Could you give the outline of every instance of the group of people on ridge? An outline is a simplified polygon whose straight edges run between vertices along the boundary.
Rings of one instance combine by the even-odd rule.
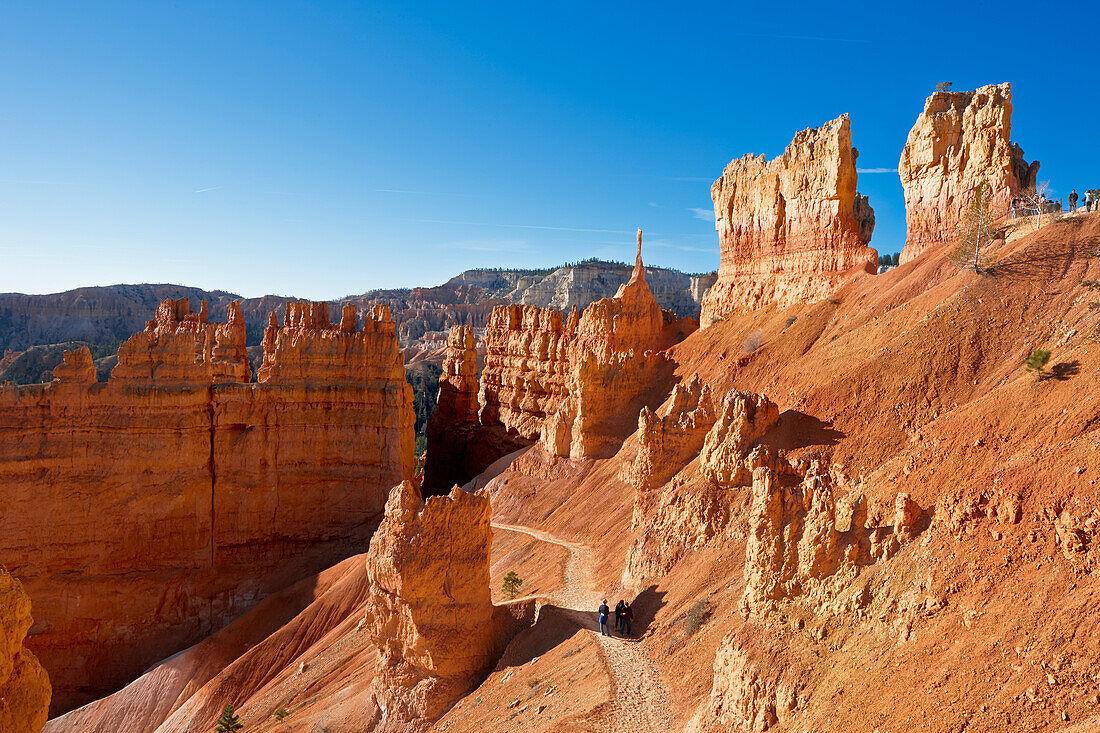
[[[1095,190],[1087,190],[1084,197],[1083,202],[1087,214],[1095,208],[1100,211],[1100,199],[1098,201]],[[1077,211],[1078,194],[1074,188],[1069,195],[1068,199],[1070,206],[1070,211]]]
[[[633,617],[633,610],[629,603],[620,599],[615,608],[615,630],[619,630],[620,636],[631,636],[631,624]],[[607,600],[603,599],[598,611],[601,634],[608,636],[612,635],[608,626],[609,622],[610,610],[607,604]]]
[[[1086,213],[1091,213],[1094,209],[1100,213],[1100,189],[1091,189],[1086,191],[1083,199],[1083,203]],[[1019,198],[1013,198],[1010,204],[1010,217],[1025,216],[1036,213],[1034,209],[1028,209],[1026,201]],[[1061,204],[1059,200],[1048,201],[1044,193],[1038,200],[1039,213],[1055,213],[1061,211]],[[1077,212],[1079,198],[1078,194],[1074,188],[1068,196],[1069,212]]]

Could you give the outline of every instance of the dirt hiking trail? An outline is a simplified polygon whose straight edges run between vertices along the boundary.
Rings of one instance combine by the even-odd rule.
[[[540,541],[558,545],[568,550],[569,555],[563,572],[564,583],[562,588],[547,594],[551,602],[565,611],[579,626],[598,633],[605,664],[611,675],[614,687],[608,724],[613,731],[651,731],[663,733],[673,728],[667,693],[658,671],[649,658],[641,641],[599,634],[596,612],[604,596],[595,587],[592,572],[593,563],[591,550],[582,545],[565,541],[541,531],[525,526],[492,523],[494,528],[528,535]]]

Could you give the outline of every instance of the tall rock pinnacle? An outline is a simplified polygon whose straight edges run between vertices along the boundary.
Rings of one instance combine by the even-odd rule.
[[[638,227],[637,234],[637,247],[636,262],[629,281],[628,286],[640,281],[645,283],[645,269],[643,264],[641,252],[642,236],[642,230]]]

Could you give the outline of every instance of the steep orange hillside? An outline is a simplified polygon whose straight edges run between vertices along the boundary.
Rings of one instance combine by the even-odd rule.
[[[590,548],[597,595],[611,595],[629,557],[642,570],[665,567],[622,593],[637,596],[647,658],[667,690],[675,729],[878,730],[987,730],[1056,729],[1096,714],[1100,661],[1096,534],[1100,395],[1095,384],[1100,361],[1082,280],[1099,277],[1100,215],[1061,220],[1003,246],[990,275],[962,274],[947,262],[943,246],[881,276],[860,275],[828,301],[729,317],[672,348],[682,382],[697,374],[720,402],[730,388],[765,394],[778,405],[779,419],[760,439],[687,459],[631,529],[634,488],[629,484],[641,436],[635,434],[612,460],[570,464],[527,453],[490,484],[496,522],[528,526]],[[1034,347],[1052,350],[1048,377],[1039,382],[1022,365]],[[554,729],[530,715],[519,730]],[[721,417],[706,440],[721,440]],[[675,419],[695,414],[682,403]]]

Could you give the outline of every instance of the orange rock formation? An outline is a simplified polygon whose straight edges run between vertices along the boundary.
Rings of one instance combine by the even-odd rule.
[[[24,639],[32,625],[31,602],[18,581],[0,566],[0,729],[8,733],[38,733],[46,721],[51,694],[48,676],[33,653],[24,647]]]
[[[867,246],[873,226],[873,213],[866,198],[856,193],[856,150],[852,147],[849,118],[845,114],[819,128],[800,131],[782,155],[768,163],[763,156],[746,155],[729,163],[711,190],[720,242],[721,262],[717,281],[703,301],[700,323],[705,327],[724,314],[755,309],[774,303],[780,306],[816,301],[831,296],[850,270],[876,272],[878,254]]]
[[[532,598],[497,606],[491,605],[488,584],[491,534],[486,496],[457,492],[422,503],[414,483],[405,481],[391,491],[384,520],[368,550],[274,594],[211,637],[156,666],[118,692],[48,722],[46,733],[113,733],[120,730],[154,730],[160,733],[207,733],[227,700],[233,702],[247,730],[273,731],[322,729],[374,733],[407,733],[426,729],[455,699],[479,683],[514,636],[534,621],[536,606]],[[283,707],[291,716],[280,724],[274,713]]]
[[[146,328],[120,347],[118,365],[108,383],[94,383],[86,348],[65,356],[52,384],[0,388],[0,558],[26,586],[42,628],[29,642],[54,680],[54,711],[62,711],[119,686],[152,663],[211,633],[270,593],[364,548],[382,511],[387,487],[413,475],[411,389],[406,383],[394,326],[384,308],[370,314],[362,331],[354,331],[355,312],[346,313],[342,326],[329,325],[324,304],[291,304],[285,327],[269,327],[259,384],[250,384],[240,309],[230,305],[228,323],[209,323],[205,306],[195,315],[186,301],[164,301]]]
[[[640,409],[668,384],[673,365],[661,351],[680,340],[695,327],[691,318],[680,321],[661,311],[647,285],[641,254],[641,233],[639,229],[636,263],[630,280],[620,287],[615,297],[594,302],[581,313],[574,310],[565,318],[558,310],[511,306],[495,309],[486,332],[486,361],[481,383],[481,422],[485,425],[499,424],[510,432],[530,441],[539,439],[548,454],[579,459],[610,455],[633,430]]]
[[[628,554],[622,582],[629,586],[638,586],[646,579],[662,575],[689,549],[705,543],[718,534],[728,523],[734,499],[728,489],[751,484],[753,468],[762,465],[778,468],[777,453],[766,445],[756,445],[779,421],[778,407],[765,396],[730,390],[716,414],[710,389],[694,376],[685,384],[677,384],[667,404],[656,414],[644,409],[639,417],[638,452],[626,476],[635,488],[632,528],[638,535]],[[680,471],[697,463],[701,477],[681,478]]]
[[[460,697],[475,687],[492,667],[503,648],[499,644],[489,586],[490,512],[488,496],[469,494],[456,488],[447,496],[432,497],[423,502],[415,485],[406,481],[393,490],[386,506],[386,517],[372,540],[366,566],[371,590],[366,604],[365,629],[382,654],[382,666],[374,683],[370,708],[364,712],[364,728],[382,731],[424,731]]]
[[[992,188],[994,206],[1002,213],[1006,211],[1012,198],[1035,185],[1039,162],[1025,163],[1022,149],[1010,141],[1012,104],[1011,84],[986,85],[971,92],[936,92],[927,98],[924,109],[911,130],[901,156],[899,170],[905,198],[907,227],[906,244],[901,254],[902,264],[913,259],[929,248],[954,239],[962,216],[973,189],[984,181]]]

